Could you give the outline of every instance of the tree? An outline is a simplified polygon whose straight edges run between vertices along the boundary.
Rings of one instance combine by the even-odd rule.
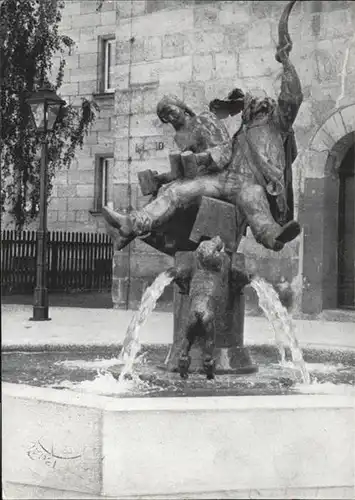
[[[37,216],[39,203],[40,139],[35,132],[27,100],[31,93],[44,86],[49,86],[58,92],[63,82],[65,62],[65,55],[73,50],[74,42],[70,37],[59,34],[58,28],[64,3],[62,0],[3,0],[0,4],[0,134],[1,191],[0,207],[3,214],[5,210],[14,217],[17,229],[21,229]],[[81,107],[67,104],[58,118],[54,134],[48,134],[48,198],[51,192],[55,175],[60,168],[69,167],[75,156],[75,151],[83,146],[84,138],[95,118],[98,107],[93,101],[82,99]],[[50,82],[53,68],[53,56],[60,54],[59,68],[54,81]]]

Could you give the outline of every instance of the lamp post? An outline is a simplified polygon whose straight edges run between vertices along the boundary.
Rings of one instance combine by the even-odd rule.
[[[36,321],[42,321],[49,320],[48,313],[47,265],[47,132],[53,131],[58,116],[62,107],[66,104],[54,91],[49,88],[42,88],[32,94],[27,101],[31,109],[32,116],[37,130],[41,135],[41,155],[40,178],[40,189],[39,226],[37,232],[37,252],[36,275],[36,287],[34,292],[33,315],[30,319]]]

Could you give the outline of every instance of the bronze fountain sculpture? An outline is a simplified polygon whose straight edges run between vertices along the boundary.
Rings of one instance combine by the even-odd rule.
[[[292,0],[286,6],[279,22],[279,41],[276,52],[276,60],[282,64],[281,89],[277,101],[267,97],[257,98],[236,88],[225,99],[214,99],[209,106],[210,110],[197,115],[184,103],[174,96],[166,96],[157,104],[157,113],[161,121],[172,124],[176,132],[175,141],[180,150],[169,155],[171,170],[167,175],[145,170],[138,175],[143,194],[149,194],[153,197],[143,209],[125,215],[104,207],[103,215],[115,240],[115,249],[121,249],[137,237],[159,250],[175,257],[176,266],[171,271],[180,290],[175,299],[175,328],[174,341],[167,365],[168,370],[179,371],[182,377],[187,377],[188,370],[205,372],[212,379],[215,373],[235,373],[255,371],[243,342],[244,308],[243,287],[251,281],[244,267],[244,256],[236,251],[242,236],[249,226],[257,242],[277,252],[300,234],[300,226],[293,218],[292,164],[297,155],[296,144],[292,127],[303,98],[299,77],[289,57],[293,45],[288,32],[288,18],[296,0]],[[231,139],[221,119],[242,113],[242,125]],[[192,347],[200,337],[205,346]]]

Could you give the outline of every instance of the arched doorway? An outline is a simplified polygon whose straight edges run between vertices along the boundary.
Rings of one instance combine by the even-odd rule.
[[[338,298],[338,308],[355,309],[355,274],[354,270],[355,262],[355,177],[354,173],[355,169],[355,145],[353,144],[346,153],[339,169],[339,194],[338,217]]]
[[[304,153],[296,159],[297,167],[304,177],[301,186],[299,219],[303,230],[301,263],[303,283],[301,308],[303,313],[318,314],[323,311],[344,308],[354,308],[354,250],[355,246],[354,229],[354,177],[355,109],[355,103],[332,113],[314,135]]]

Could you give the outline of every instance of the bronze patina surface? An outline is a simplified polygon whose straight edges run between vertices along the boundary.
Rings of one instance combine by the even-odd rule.
[[[202,241],[195,252],[181,252],[176,255],[176,266],[171,271],[179,288],[176,299],[175,330],[173,348],[167,361],[167,370],[172,371],[179,371],[182,377],[186,378],[189,370],[193,372],[205,372],[209,379],[214,378],[214,374],[229,373],[244,373],[256,371],[256,367],[252,364],[248,351],[243,345],[244,305],[243,287],[250,282],[250,277],[245,269],[243,254],[231,254],[225,251],[225,246],[221,237],[217,236],[209,240]]]

